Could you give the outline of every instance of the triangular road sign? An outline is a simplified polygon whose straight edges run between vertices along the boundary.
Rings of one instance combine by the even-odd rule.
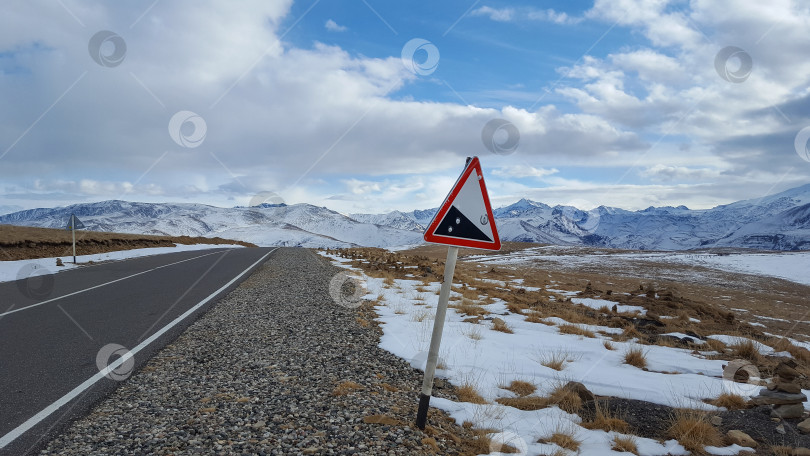
[[[501,245],[484,181],[480,163],[477,157],[473,157],[467,164],[461,175],[437,212],[424,234],[424,238],[427,242],[464,247],[493,250],[499,250]]]
[[[75,215],[76,214],[72,214],[69,219],[66,228],[66,230],[82,229],[86,227],[85,226]]]

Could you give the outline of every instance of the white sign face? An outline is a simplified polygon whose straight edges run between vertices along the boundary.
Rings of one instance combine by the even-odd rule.
[[[85,225],[73,214],[72,214],[69,219],[66,228],[66,230],[84,229]]]

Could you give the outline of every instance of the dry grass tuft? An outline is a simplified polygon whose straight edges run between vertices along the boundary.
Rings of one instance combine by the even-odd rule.
[[[478,393],[474,385],[466,383],[456,389],[456,394],[458,398],[461,402],[467,402],[475,404],[487,404],[486,400]]]
[[[578,394],[572,390],[565,388],[565,384],[560,384],[553,390],[549,396],[549,399],[552,405],[556,405],[561,409],[569,413],[577,413],[582,407],[582,400]]]
[[[480,327],[475,326],[471,325],[463,329],[462,332],[463,335],[473,340],[478,341],[482,339],[483,337]]]
[[[532,323],[538,323],[550,326],[554,324],[543,319],[547,317],[540,312],[534,311],[529,313],[525,321]]]
[[[741,339],[732,344],[731,347],[733,356],[740,358],[749,360],[756,363],[760,361],[761,356],[757,346],[751,339]]]
[[[596,335],[591,331],[580,326],[572,324],[562,324],[558,329],[560,334],[570,334],[592,338]]]
[[[608,432],[613,431],[623,433],[627,433],[629,430],[629,425],[627,422],[611,412],[602,408],[596,400],[596,406],[594,418],[591,420],[582,422],[581,426],[589,430],[600,429]]]
[[[471,317],[482,316],[491,313],[481,306],[471,301],[466,299],[462,299],[461,303],[452,305],[450,307],[455,309],[459,312],[467,315]]]
[[[428,447],[435,453],[439,451],[440,449],[437,442],[434,438],[430,437],[426,437],[421,440],[421,442],[424,446]]]
[[[435,318],[435,313],[428,310],[422,310],[412,315],[411,320],[417,322],[422,322],[426,320],[431,320]]]
[[[501,444],[493,443],[488,434],[499,432],[493,429],[476,429],[471,431],[475,437],[471,439],[466,439],[461,443],[465,450],[463,454],[475,455],[482,454],[490,454],[495,446],[501,453],[509,454],[518,453],[517,449],[507,444]],[[468,422],[464,422],[464,427],[469,429]]]
[[[510,334],[513,334],[513,330],[507,325],[505,321],[499,318],[495,318],[493,321],[493,325],[492,329],[496,331],[502,332]]]
[[[523,314],[523,311],[528,309],[529,307],[526,303],[518,302],[508,302],[507,305],[508,310],[513,313],[518,314]]]
[[[356,391],[360,391],[366,389],[361,385],[352,381],[346,381],[339,384],[332,392],[332,396],[341,396],[349,394]]]
[[[671,418],[669,427],[666,433],[667,437],[675,439],[689,451],[696,454],[705,454],[704,446],[718,446],[722,444],[722,437],[717,429],[709,421],[708,414],[702,411],[689,409],[678,409]]]
[[[565,363],[569,361],[571,357],[569,353],[562,350],[555,350],[555,351],[544,353],[539,356],[537,360],[542,365],[549,368],[559,371],[563,370],[565,367]]]
[[[740,395],[734,393],[722,392],[717,398],[705,402],[719,407],[723,407],[729,410],[739,410],[748,408],[748,404],[745,398]]]
[[[642,369],[647,367],[646,352],[640,347],[632,347],[625,352],[624,357],[624,362],[628,364]]]
[[[611,450],[619,452],[627,452],[632,453],[638,455],[638,449],[636,443],[636,439],[631,436],[623,436],[615,435],[612,443]]]
[[[577,439],[572,430],[570,431],[557,430],[547,439],[542,440],[542,443],[552,443],[564,449],[575,452],[578,451],[581,444],[581,441]]]
[[[640,340],[644,338],[644,335],[637,330],[635,326],[629,325],[624,327],[621,336],[625,339],[638,339]]]
[[[615,350],[615,346],[613,345],[611,341],[606,340],[603,342],[603,346],[608,350]]]
[[[505,389],[512,392],[521,397],[528,396],[536,391],[536,386],[530,382],[518,380],[513,380],[508,387],[504,388]]]
[[[774,349],[777,352],[788,351],[794,359],[802,364],[806,364],[810,363],[810,351],[802,347],[799,347],[795,345],[789,340],[785,338],[781,338],[777,339],[772,339],[769,343]]]
[[[724,353],[726,349],[726,344],[721,341],[714,339],[709,339],[706,341],[706,345],[709,350],[718,352],[719,353]]]

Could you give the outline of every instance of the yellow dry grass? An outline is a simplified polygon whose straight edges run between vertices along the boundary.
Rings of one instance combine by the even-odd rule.
[[[493,325],[492,329],[501,332],[511,334],[513,333],[513,330],[501,319],[497,318],[493,320]]]
[[[614,431],[622,433],[627,433],[629,430],[629,425],[627,422],[608,410],[604,409],[597,401],[595,407],[595,411],[593,419],[582,422],[581,426],[589,430],[599,429],[610,432],[610,431]]]
[[[647,367],[646,352],[640,347],[631,347],[625,352],[624,357],[624,362],[628,364],[642,369]]]
[[[670,424],[666,432],[667,437],[675,439],[689,451],[693,453],[702,455],[706,453],[704,448],[707,446],[719,446],[722,442],[722,437],[717,429],[709,422],[708,415],[703,411],[688,409],[678,409],[670,419]]]
[[[587,329],[577,325],[571,324],[563,324],[558,327],[559,334],[569,334],[581,336],[590,338],[594,338],[595,334],[591,331]]]
[[[739,394],[725,392],[720,394],[717,398],[707,401],[709,403],[718,407],[723,407],[729,410],[739,410],[747,408],[748,406],[747,400]]]
[[[514,380],[508,385],[510,386],[503,388],[510,391],[521,397],[526,396],[533,394],[536,390],[536,386],[530,382],[518,380]]]
[[[568,389],[564,388],[564,385],[558,385],[547,397],[533,396],[529,395],[516,398],[499,398],[495,401],[506,406],[514,407],[520,410],[529,411],[537,410],[549,407],[555,405],[561,409],[569,413],[575,413],[582,408],[582,400],[578,394]]]
[[[471,301],[464,299],[462,299],[461,303],[452,305],[450,307],[455,309],[459,312],[466,315],[473,317],[478,316],[483,316],[491,313],[483,307]]]
[[[632,453],[638,455],[638,450],[635,437],[629,436],[623,436],[615,435],[612,442],[611,449],[618,452],[627,452]]]
[[[756,363],[760,361],[761,356],[757,345],[751,339],[740,339],[731,345],[732,355],[735,357],[745,359]]]
[[[557,431],[552,434],[544,443],[552,443],[564,449],[575,452],[578,451],[581,444],[581,441],[576,438],[572,431]]]
[[[475,404],[487,404],[486,400],[478,393],[474,385],[470,383],[466,383],[456,389],[456,394],[458,398],[461,402],[467,402]]]

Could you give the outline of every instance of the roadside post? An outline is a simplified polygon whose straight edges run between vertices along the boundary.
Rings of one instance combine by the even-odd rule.
[[[76,258],[76,245],[75,230],[85,228],[85,225],[74,215],[76,214],[71,214],[66,227],[66,230],[70,230],[72,233],[72,247],[74,263],[75,264],[77,263]]]
[[[459,247],[464,247],[491,250],[499,250],[501,245],[478,157],[467,158],[465,168],[424,233],[425,242],[448,245],[448,249],[443,278],[431,339],[416,419],[416,424],[419,429],[425,429],[446,314]]]

